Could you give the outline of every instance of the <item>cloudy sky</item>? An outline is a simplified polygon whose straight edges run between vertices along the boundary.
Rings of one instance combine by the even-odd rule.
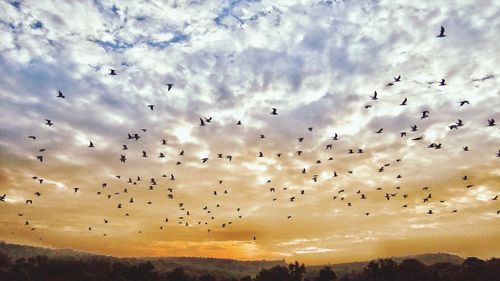
[[[0,1],[0,195],[6,195],[0,206],[0,240],[16,243],[81,250],[120,256],[202,256],[244,259],[296,259],[309,264],[362,260],[385,256],[438,251],[485,258],[500,255],[500,200],[493,200],[500,192],[500,125],[488,126],[488,119],[500,120],[499,71],[500,5],[498,1],[402,1],[145,1]],[[437,38],[442,24],[447,37]],[[129,140],[127,134],[139,134],[139,140]],[[203,127],[198,118],[211,118]],[[448,128],[462,119],[463,126]],[[422,111],[429,111],[429,117],[421,119]],[[271,109],[276,107],[278,115],[270,115]],[[115,69],[117,75],[109,75],[109,69]],[[66,98],[56,98],[59,90]],[[434,142],[440,149],[427,147]],[[376,90],[378,99],[371,99]]]

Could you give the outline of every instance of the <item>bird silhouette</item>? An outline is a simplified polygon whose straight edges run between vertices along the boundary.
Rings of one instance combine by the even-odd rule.
[[[110,73],[109,71],[109,75],[117,75],[114,69],[109,69]]]
[[[272,111],[269,113],[272,115],[278,115],[277,110],[276,108],[272,108]]]
[[[444,82],[447,81],[445,79],[441,79],[439,86],[443,86],[448,85]]]
[[[172,89],[173,85],[172,83],[167,83],[164,85],[167,85],[167,91],[170,91]]]
[[[6,194],[2,194],[4,195],[0,195],[0,202],[5,202]]]
[[[200,122],[200,125],[198,126],[205,126],[206,125],[204,120],[201,118],[199,118]]]
[[[441,25],[440,32],[436,37],[443,38],[441,37],[446,37],[445,32],[445,28],[442,26]]]
[[[91,140],[88,147],[90,148],[94,148],[95,147],[92,141]]]
[[[488,119],[488,126],[495,126],[496,124],[495,125],[495,121],[492,117],[491,119]]]
[[[407,98],[406,98],[399,104],[402,106],[408,105],[407,104]]]
[[[378,95],[377,91],[374,91],[374,92],[373,96],[370,96],[372,101],[373,99],[374,101],[378,99],[377,95]]]
[[[59,98],[63,98],[64,100],[65,97],[61,91],[58,91],[58,95],[55,97]]]
[[[465,104],[469,104],[469,101],[465,100],[461,101],[460,102],[460,106],[464,106]]]

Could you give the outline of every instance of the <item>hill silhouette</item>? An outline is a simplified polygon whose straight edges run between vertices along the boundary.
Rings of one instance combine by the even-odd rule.
[[[181,268],[186,275],[195,276],[211,275],[218,280],[231,279],[238,279],[245,276],[256,276],[263,270],[269,270],[277,267],[282,268],[286,268],[287,264],[285,260],[263,261],[243,261],[227,259],[192,257],[130,257],[124,258],[101,255],[69,249],[55,249],[22,245],[12,244],[0,242],[0,254],[7,258],[11,261],[35,259],[41,256],[57,261],[89,263],[95,262],[104,263],[119,263],[131,266],[138,266],[146,264],[150,265],[153,270],[160,274],[167,274]],[[304,277],[313,281],[323,268],[328,267],[335,272],[338,277],[344,277],[363,272],[370,265],[370,261],[362,261],[358,262],[308,266]],[[426,253],[424,254],[413,255],[398,257],[390,257],[389,259],[400,264],[407,260],[415,260],[425,266],[431,266],[437,264],[445,264],[458,266],[464,263],[465,259],[459,256],[446,253]]]

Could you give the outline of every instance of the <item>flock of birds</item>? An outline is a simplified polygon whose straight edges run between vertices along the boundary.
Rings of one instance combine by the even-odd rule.
[[[149,190],[159,189],[159,178],[163,178],[169,181],[176,181],[175,175],[171,173],[160,175],[144,180],[140,176],[124,177],[116,174],[115,178],[129,185],[119,191],[112,192],[106,182],[100,184],[102,191],[96,191],[97,196],[103,196],[113,202],[117,209],[127,209],[125,201],[130,205],[138,202],[132,197],[122,198],[131,192],[130,188],[139,185],[144,182]],[[206,227],[206,231],[210,233],[214,227],[226,228],[233,224],[232,220],[216,223],[215,209],[220,208],[221,204],[201,207],[197,210],[190,209],[182,202],[175,202],[179,210],[183,215],[176,218],[176,224],[187,226],[200,225]],[[382,187],[375,190],[380,193],[380,197],[387,201],[399,198],[404,201],[400,208],[408,208],[409,204],[408,199],[410,195],[406,193],[398,185],[395,192],[382,192]],[[350,191],[341,189],[334,193],[331,199],[342,202],[349,207],[353,205],[353,197],[345,195]],[[142,133],[129,133],[126,138],[127,141],[139,142],[148,129],[140,129]],[[434,199],[430,187],[426,186],[421,189],[426,194],[421,199],[422,204],[428,203]],[[123,163],[127,162],[126,151],[130,149],[128,144],[123,144],[118,160]],[[373,95],[369,95],[371,104],[367,104],[363,107],[368,110],[381,98],[375,90]],[[206,220],[191,221],[187,219],[198,211],[206,213]],[[199,117],[199,127],[209,126],[212,121],[212,117]],[[410,132],[403,131],[398,134],[402,138],[408,137],[408,133],[419,131],[418,125],[410,125]],[[458,119],[455,123],[448,126],[449,130],[457,130],[464,125],[464,120]],[[300,193],[288,197],[287,201],[294,202],[301,196],[305,194],[305,190],[301,188]],[[389,88],[402,81],[401,74],[385,85]],[[357,190],[355,194],[359,200],[366,200],[369,196],[364,192]],[[217,158],[226,160],[230,162],[234,160],[232,155],[217,154]],[[174,188],[169,187],[166,194],[166,198],[171,199],[175,198]],[[443,143],[430,143],[427,148],[434,149],[439,149],[443,148]],[[360,154],[366,152],[361,148],[347,150],[348,154]],[[427,109],[421,112],[420,120],[430,118],[431,114]],[[39,162],[43,162],[45,149],[41,148],[36,158]],[[379,173],[383,173],[392,163],[386,163],[377,168]],[[235,218],[243,219],[241,208],[235,208]],[[461,179],[469,184],[464,187],[471,188],[475,185],[468,182],[469,177],[465,174]],[[227,190],[221,191],[214,190],[212,195],[217,196],[230,193]],[[495,120],[491,118],[484,123],[488,127],[496,126]],[[271,116],[276,116],[280,113],[277,108],[272,108],[268,113]],[[33,175],[32,179],[40,184],[44,182],[44,178]],[[458,106],[462,107],[470,104],[469,100],[460,100]],[[163,230],[165,224],[169,223],[169,217],[162,218],[163,224],[158,227]],[[55,126],[54,121],[45,118],[45,126]],[[30,205],[36,202],[35,198],[25,199],[25,205]],[[446,36],[444,27],[442,27],[437,37],[442,38]],[[57,99],[64,99],[67,97],[59,90],[57,94]],[[416,136],[411,138],[412,141],[422,141],[424,136]],[[333,149],[333,143],[327,143],[323,149],[328,150]],[[140,157],[151,157],[146,150],[142,150]],[[167,91],[171,91],[175,85],[171,83],[166,83]],[[0,202],[6,202],[8,195],[4,194],[0,196]],[[407,106],[409,100],[405,97],[399,105]],[[445,79],[441,79],[438,86],[443,87],[447,85]],[[330,141],[338,141],[340,137],[336,132]],[[102,224],[110,224],[110,218],[102,218]],[[88,149],[97,147],[93,141],[89,141]],[[74,187],[70,192],[77,193],[81,191],[80,187]],[[108,74],[112,76],[118,75],[114,69],[110,69]],[[200,159],[201,164],[207,163],[210,159],[205,157]],[[303,153],[301,149],[293,153],[299,158]],[[319,181],[318,175],[313,175],[311,179],[315,183]],[[150,104],[146,106],[151,111],[155,110],[155,104]],[[269,193],[277,192],[277,187],[269,187]],[[380,128],[373,133],[380,134],[384,133],[384,128]],[[160,140],[160,145],[168,145],[166,138]],[[435,214],[435,210],[429,209],[425,212],[430,215]],[[33,194],[37,199],[43,195],[38,191]],[[265,157],[261,150],[255,157],[261,158]],[[178,155],[180,159],[185,155],[185,151],[181,150]],[[333,171],[332,178],[339,177],[338,171]],[[304,168],[299,172],[303,175],[307,174],[308,170]],[[470,146],[464,146],[461,151],[468,152]],[[165,154],[160,152],[157,158],[166,158]],[[238,120],[234,125],[243,126],[242,121]],[[30,134],[29,139],[37,140],[36,136]],[[30,221],[25,219],[24,224],[30,227]],[[182,161],[178,160],[174,165],[183,165]],[[304,137],[300,137],[297,142],[301,143],[304,141]],[[129,212],[124,211],[124,216],[132,216]],[[281,159],[282,153],[276,153],[276,157]],[[457,213],[459,209],[452,209],[451,213]],[[88,226],[88,231],[92,231],[94,226]],[[222,185],[223,180],[219,179],[217,184]],[[498,195],[490,199],[494,201],[498,199]],[[119,202],[112,201],[111,198],[118,198]],[[256,234],[248,239],[256,240]],[[309,126],[308,131],[312,132],[314,128]],[[500,149],[495,156],[500,158]],[[322,160],[317,160],[315,164],[321,164]],[[265,135],[261,133],[260,138],[265,139]],[[403,175],[397,175],[397,179],[401,179]],[[151,205],[153,201],[147,201],[146,204]],[[288,215],[286,219],[292,219],[292,215]],[[396,159],[395,162],[401,162],[403,159]],[[500,209],[495,213],[500,216]],[[363,214],[369,216],[369,211]],[[274,196],[273,201],[279,200]],[[354,171],[347,171],[351,175]],[[439,200],[441,204],[446,200]],[[282,190],[288,190],[285,186]],[[23,217],[23,213],[17,215]],[[104,237],[108,233],[102,233]],[[330,156],[329,161],[334,159]],[[268,179],[267,184],[272,182]],[[30,229],[36,230],[35,226]],[[142,229],[137,232],[142,233]]]

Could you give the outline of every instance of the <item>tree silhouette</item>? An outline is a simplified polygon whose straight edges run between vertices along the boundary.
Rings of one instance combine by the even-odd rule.
[[[262,269],[258,274],[255,279],[255,281],[289,281],[290,277],[289,272],[287,268],[279,265],[277,265],[269,269]]]
[[[306,271],[305,266],[304,264],[300,265],[297,260],[295,263],[291,264],[289,264],[289,271],[291,279],[289,280],[294,281],[301,281]]]
[[[330,281],[338,279],[335,273],[331,268],[327,266],[319,271],[318,276],[313,280],[318,281]]]

